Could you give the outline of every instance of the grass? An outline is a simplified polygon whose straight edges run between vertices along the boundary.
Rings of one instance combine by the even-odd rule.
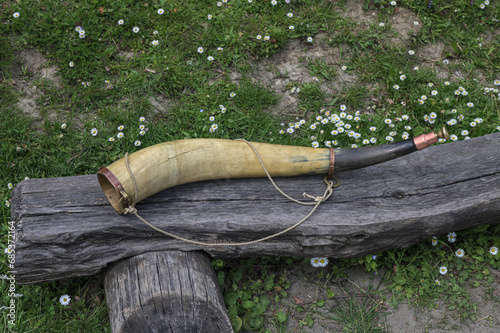
[[[481,9],[478,1],[398,1],[396,7],[383,0],[359,1],[364,10],[357,18],[346,15],[353,2],[309,0],[278,1],[275,6],[269,1],[204,1],[87,1],[23,0],[6,2],[0,13],[0,195],[2,226],[0,244],[6,249],[12,187],[27,177],[34,178],[90,174],[124,155],[160,142],[186,138],[236,138],[287,145],[355,147],[397,141],[448,125],[453,140],[463,140],[496,132],[500,129],[499,84],[500,61],[499,6],[492,3]],[[439,236],[437,247],[423,242],[403,250],[392,250],[373,256],[335,261],[326,268],[333,277],[350,267],[361,266],[372,272],[383,272],[395,306],[406,298],[418,304],[428,306],[443,297],[457,318],[472,320],[478,311],[469,300],[468,288],[492,284],[490,268],[500,268],[498,256],[487,253],[492,246],[500,247],[500,228],[488,226],[458,232],[456,243],[448,243],[446,235]],[[299,258],[257,258],[234,262],[213,262],[235,327],[259,332],[270,328],[284,331],[289,318],[286,308],[279,308],[288,287],[286,275]],[[65,331],[110,332],[100,276],[32,286],[18,286],[16,331]],[[300,64],[311,80],[288,80],[286,85],[274,90],[272,81],[256,80],[252,75],[259,61],[285,49],[293,41],[299,41]],[[403,42],[393,42],[402,36],[392,19],[403,11],[414,19]],[[355,313],[370,314],[371,308],[359,303],[342,303],[343,312],[330,312],[339,319]],[[20,51],[44,57],[46,62],[39,69],[19,60]],[[37,114],[22,111],[17,101],[34,98]],[[40,69],[57,67],[59,81],[40,77]],[[314,325],[314,312],[311,308],[303,318],[303,325]],[[288,95],[297,102],[290,108],[283,109],[280,103]],[[6,285],[0,291],[2,305],[10,301]],[[64,293],[72,298],[69,307],[57,302]],[[434,45],[442,47],[438,55],[427,56]],[[312,55],[317,48],[332,51],[321,56]],[[447,266],[447,275],[439,275],[436,266]],[[8,255],[3,257],[3,271],[8,271]],[[454,254],[460,247],[466,254],[460,259]],[[81,39],[76,27],[83,27],[85,37]],[[280,63],[271,65],[277,72]]]
[[[379,289],[380,285],[374,286],[373,281],[369,281],[368,290],[366,291],[353,281],[349,281],[355,288],[342,289],[346,297],[340,298],[333,298],[328,301],[327,311],[322,313],[322,316],[332,319],[342,325],[342,331],[347,332],[365,333],[372,332],[385,332],[387,328],[382,317],[383,303],[378,294],[380,293]],[[356,295],[361,291],[363,293],[358,296]]]

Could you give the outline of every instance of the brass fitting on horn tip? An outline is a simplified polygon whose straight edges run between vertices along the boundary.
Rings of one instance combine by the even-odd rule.
[[[419,136],[413,138],[417,150],[425,149],[426,148],[433,144],[437,143],[439,138],[449,139],[449,135],[448,132],[445,126],[441,130],[439,130],[437,134],[434,132],[418,135]]]
[[[444,125],[441,130],[440,129],[436,135],[439,139],[440,138],[449,139],[449,134],[446,127]]]

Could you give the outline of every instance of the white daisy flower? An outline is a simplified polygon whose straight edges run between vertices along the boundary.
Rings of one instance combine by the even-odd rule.
[[[134,33],[138,33],[139,32],[139,28],[137,27],[135,27],[132,29]]]
[[[135,147],[136,146],[140,146],[141,145],[141,141],[137,140],[134,142]]]
[[[447,272],[447,268],[445,266],[441,266],[439,270],[440,274],[445,275]]]
[[[123,25],[124,24],[124,20],[122,19],[118,21],[118,25]]]
[[[457,236],[455,232],[449,232],[447,238],[448,236],[448,241],[452,243],[456,241],[456,238]]]
[[[455,255],[460,258],[464,256],[465,253],[463,249],[458,249],[455,251]]]
[[[203,47],[198,47],[197,52],[199,53],[203,53],[204,51]]]
[[[158,9],[157,13],[158,11],[158,15],[159,13],[160,15],[164,14],[164,9]]]
[[[490,254],[495,255],[498,253],[498,248],[494,246],[492,246],[489,250]]]
[[[311,258],[310,262],[313,267],[326,267],[328,263],[328,259],[326,258]]]
[[[124,133],[123,132],[119,132],[117,135],[117,138],[121,139],[122,137],[123,139]]]
[[[92,128],[91,132],[92,136],[96,136],[98,134],[98,130],[96,128]]]
[[[16,18],[18,18],[20,16],[19,12],[15,12],[14,14],[13,12],[13,17]]]
[[[63,305],[65,306],[69,304],[71,299],[69,296],[70,295],[63,295],[59,298],[59,302]]]

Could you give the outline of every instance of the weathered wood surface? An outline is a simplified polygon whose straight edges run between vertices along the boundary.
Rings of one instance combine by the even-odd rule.
[[[183,332],[187,333],[210,332],[226,333],[233,332],[232,327],[216,277],[208,255],[201,252],[162,251],[145,253],[131,258],[123,259],[113,264],[106,270],[104,282],[112,332],[117,333],[176,333]]]
[[[464,229],[483,224],[500,223],[500,132],[482,137],[436,146],[378,165],[336,174],[341,183],[329,200],[321,205],[309,220],[296,229],[277,238],[251,245],[238,247],[198,246],[171,239],[156,232],[131,215],[119,216],[107,201],[94,175],[58,178],[24,180],[13,190],[12,217],[17,223],[18,238],[16,250],[16,282],[21,283],[36,283],[69,277],[95,274],[109,263],[150,251],[175,250],[189,251],[203,250],[216,258],[229,258],[259,256],[313,256],[350,257],[372,253],[392,248],[401,248],[443,233]],[[308,214],[311,207],[296,204],[283,197],[273,188],[267,178],[222,180],[186,184],[160,192],[137,205],[139,214],[158,227],[184,237],[207,241],[246,241],[269,235],[292,225]],[[322,176],[277,178],[276,183],[292,197],[299,198],[304,191],[310,194],[321,195],[325,189]]]

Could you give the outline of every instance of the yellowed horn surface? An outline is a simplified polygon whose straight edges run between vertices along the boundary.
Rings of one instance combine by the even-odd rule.
[[[242,141],[219,139],[190,139],[162,143],[138,151],[128,156],[128,163],[137,185],[136,200],[133,200],[134,194],[134,187],[132,179],[126,165],[126,159],[123,158],[108,166],[100,169],[97,174],[101,186],[112,206],[118,213],[123,214],[125,208],[142,200],[160,191],[178,185],[192,182],[230,178],[267,177],[255,153],[249,145]],[[305,175],[310,174],[327,174],[330,163],[330,152],[328,148],[315,148],[258,143],[252,142],[268,171],[272,177]]]

